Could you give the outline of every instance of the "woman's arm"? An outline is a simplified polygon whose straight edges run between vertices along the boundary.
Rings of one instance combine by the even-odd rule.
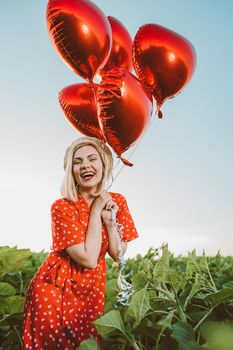
[[[113,260],[117,262],[119,261],[118,252],[118,238],[119,234],[117,231],[116,225],[112,224],[108,225],[106,227],[108,233],[109,241],[108,253],[112,258]],[[124,255],[127,249],[127,242],[122,241],[122,254]]]
[[[109,209],[104,209],[101,214],[101,216],[105,225],[108,235],[109,241],[108,254],[112,257],[115,262],[119,261],[118,252],[118,246],[119,234],[117,230],[117,226],[116,225],[112,219],[111,210],[110,208],[114,208],[114,206],[117,211],[119,209],[118,208],[115,202],[111,201],[109,201],[106,207]],[[124,255],[127,249],[127,243],[123,241],[122,242],[122,254]]]
[[[85,241],[84,243],[77,244],[66,248],[67,253],[71,256],[74,261],[89,268],[96,268],[102,242],[102,230],[101,213],[103,209],[106,204],[111,198],[107,191],[103,191],[94,201],[92,204],[91,209],[87,231]]]
[[[92,210],[90,214],[87,232],[86,235],[86,239],[84,243],[77,244],[66,248],[67,252],[75,262],[89,268],[96,268],[99,255],[101,247],[102,239],[102,232],[101,213],[97,210]]]
[[[119,234],[117,231],[116,225],[114,225],[114,221],[112,221],[111,212],[112,208],[115,212],[118,212],[119,207],[113,199],[107,203],[105,208],[102,212],[101,215],[105,225],[108,232],[109,240],[109,246],[108,253],[115,261],[119,261],[118,254],[118,244],[117,237]],[[120,202],[117,203],[120,205],[120,212],[118,216],[118,223],[124,226],[123,232],[122,243],[122,250],[123,256],[127,249],[127,242],[138,237],[138,233],[137,232],[132,218],[127,205],[126,199],[121,195],[120,198]]]

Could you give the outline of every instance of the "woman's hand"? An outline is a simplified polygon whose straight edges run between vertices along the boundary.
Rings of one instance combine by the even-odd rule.
[[[109,203],[112,199],[109,193],[105,190],[102,192],[101,192],[99,196],[95,198],[92,204],[91,209],[92,210],[98,212],[100,214],[101,214],[107,203],[108,201]]]
[[[116,203],[111,199],[106,204],[105,208],[102,210],[101,215],[101,216],[106,227],[111,226],[113,224],[111,211],[112,209],[116,212],[115,213],[118,211],[118,207]]]

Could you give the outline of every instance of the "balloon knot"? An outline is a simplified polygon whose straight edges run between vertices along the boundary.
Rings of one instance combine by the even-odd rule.
[[[124,164],[128,166],[132,167],[134,164],[130,162],[126,159],[121,157],[119,157]]]
[[[158,118],[161,119],[163,118],[163,114],[160,109],[159,111],[158,109]]]

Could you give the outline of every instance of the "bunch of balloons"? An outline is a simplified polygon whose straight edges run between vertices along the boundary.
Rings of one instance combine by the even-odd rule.
[[[153,96],[157,104],[158,117],[162,118],[161,107],[164,101],[175,96],[190,80],[194,71],[196,59],[194,48],[189,41],[180,35],[168,29],[157,24],[145,24],[138,31],[133,41],[124,25],[114,17],[106,17],[102,11],[89,0],[49,0],[47,7],[47,26],[52,41],[57,51],[68,67],[85,80],[87,83],[71,85],[65,88],[59,93],[59,101],[67,119],[77,130],[87,136],[97,137],[110,145],[121,160],[127,165],[131,166],[133,164],[120,156],[128,149],[136,143],[151,120],[153,108]],[[95,77],[99,77],[102,81],[98,84],[93,82]],[[138,77],[135,77],[132,73],[133,66]]]

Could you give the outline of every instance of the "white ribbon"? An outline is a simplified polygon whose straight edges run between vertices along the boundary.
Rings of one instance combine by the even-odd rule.
[[[115,226],[117,229],[118,248],[119,268],[119,272],[117,282],[118,282],[118,286],[120,290],[118,293],[117,298],[117,303],[121,304],[122,305],[129,305],[129,299],[134,292],[130,283],[126,281],[126,277],[130,276],[128,275],[124,275],[123,271],[126,265],[126,261],[123,255],[122,247],[123,229],[123,225],[118,223],[116,217],[116,211],[113,207],[111,210],[112,221],[114,221]],[[114,307],[117,307],[116,303]]]

